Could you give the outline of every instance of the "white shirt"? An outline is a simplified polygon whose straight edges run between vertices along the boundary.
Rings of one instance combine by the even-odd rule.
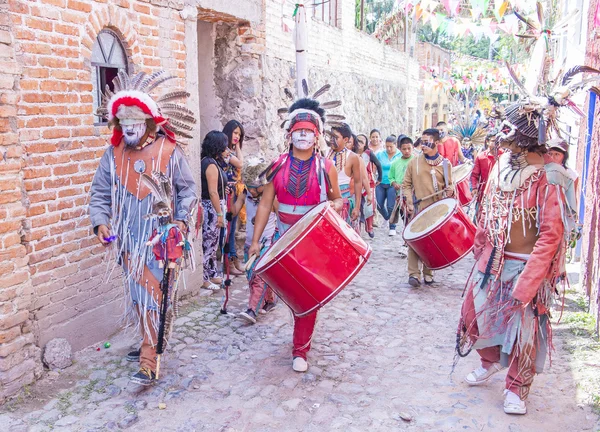
[[[254,220],[258,207],[258,203],[248,195],[246,198],[246,213],[247,217],[246,232],[246,240],[245,242],[247,246],[251,246],[254,230]],[[263,239],[266,239],[266,245],[271,246],[271,240],[275,230],[277,218],[275,213],[271,212],[266,226],[261,237],[260,242],[262,244]]]

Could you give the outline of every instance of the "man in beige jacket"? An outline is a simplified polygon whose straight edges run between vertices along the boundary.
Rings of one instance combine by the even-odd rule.
[[[440,135],[438,129],[426,129],[421,136],[423,153],[409,163],[402,185],[403,196],[407,203],[407,212],[410,218],[438,200],[454,195],[454,189],[451,176],[452,168],[448,160],[442,157],[437,150],[440,142]],[[409,284],[417,288],[420,284],[421,271],[422,271],[424,284],[430,285],[434,282],[433,271],[427,267],[413,249],[409,247],[408,252],[408,260]]]

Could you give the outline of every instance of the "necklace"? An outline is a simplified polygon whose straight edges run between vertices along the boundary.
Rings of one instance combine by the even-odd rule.
[[[525,168],[528,164],[528,163],[526,158],[528,153],[527,151],[523,151],[519,153],[513,153],[510,155],[510,159],[509,163],[512,170],[517,170]]]
[[[429,156],[425,155],[425,160],[427,163],[428,164],[432,166],[437,166],[441,164],[443,160],[443,158],[439,153],[435,156]]]
[[[286,189],[288,193],[297,199],[305,195],[309,188],[309,182],[312,164],[314,159],[314,155],[307,160],[300,160],[291,155],[290,156],[290,161],[289,178]]]
[[[346,163],[347,159],[347,150],[345,147],[342,151],[338,152],[333,151],[330,155],[330,159],[333,159],[335,165],[338,172],[342,172],[340,171],[345,168]]]

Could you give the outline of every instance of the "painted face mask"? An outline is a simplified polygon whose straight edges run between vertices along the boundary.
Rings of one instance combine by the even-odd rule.
[[[145,122],[128,124],[128,122],[126,121],[121,122],[121,127],[123,132],[124,140],[127,146],[134,147],[138,146],[142,138],[145,134],[148,127]]]
[[[315,141],[315,132],[294,131],[291,136],[292,140],[292,145],[300,150],[305,150],[309,149],[314,145]]]

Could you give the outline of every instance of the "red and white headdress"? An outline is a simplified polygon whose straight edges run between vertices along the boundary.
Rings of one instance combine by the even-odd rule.
[[[151,118],[170,140],[176,142],[176,136],[187,138],[193,138],[188,132],[193,130],[196,119],[193,112],[186,107],[174,102],[191,96],[187,91],[177,90],[166,93],[155,101],[150,95],[151,91],[168,80],[175,78],[161,71],[148,75],[143,72],[130,76],[121,70],[113,82],[113,90],[107,84],[101,105],[97,111],[98,115],[106,118],[113,123],[115,119],[121,124],[130,123],[139,123]],[[110,143],[114,146],[118,146],[123,136],[122,132],[114,128]]]

